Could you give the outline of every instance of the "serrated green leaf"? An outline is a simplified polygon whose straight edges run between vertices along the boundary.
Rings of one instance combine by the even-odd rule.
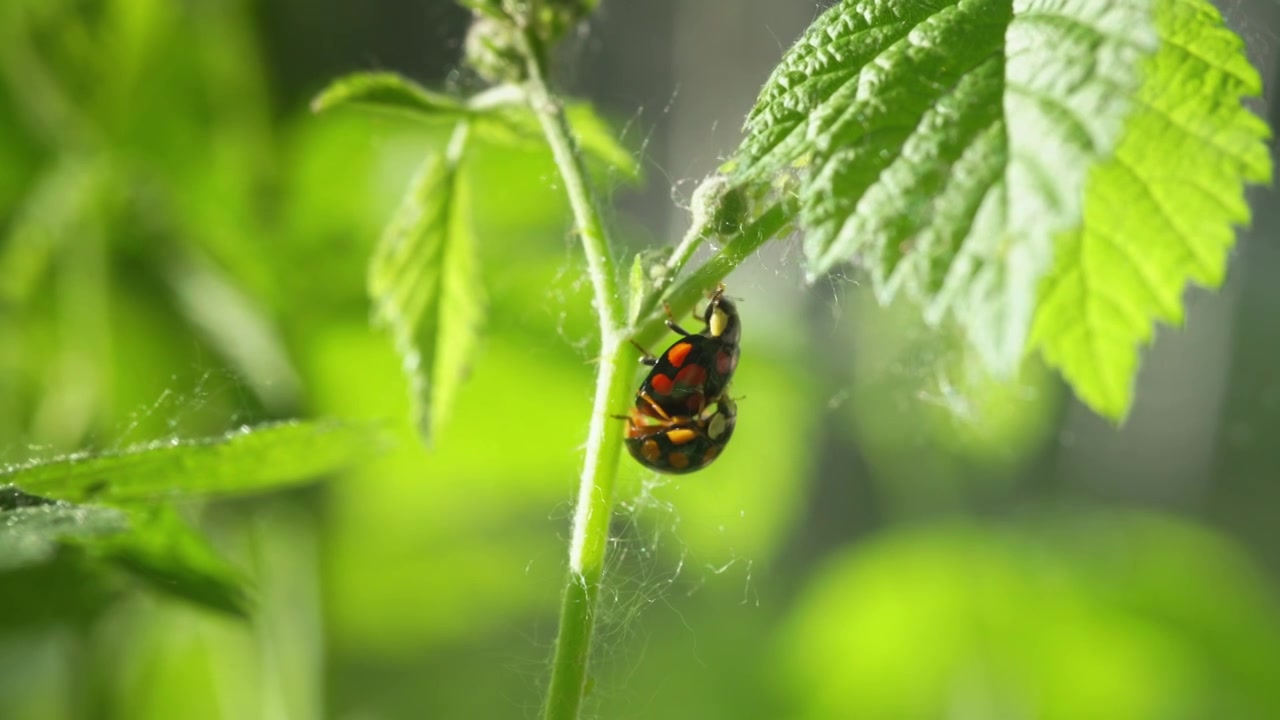
[[[991,368],[1010,371],[1023,356],[1038,282],[1051,263],[1054,236],[1078,224],[1087,169],[1114,149],[1139,79],[1140,60],[1155,50],[1151,1],[1095,2],[1086,0],[916,0],[900,2],[845,0],[821,16],[781,61],[747,120],[747,139],[726,169],[740,183],[767,184],[779,173],[795,173],[810,274],[823,273],[842,261],[869,265],[876,291],[883,301],[902,291],[922,301],[932,322],[953,312]]]
[[[376,321],[390,330],[411,388],[412,410],[424,439],[429,441],[433,432],[446,418],[458,388],[467,372],[478,341],[484,306],[465,184],[459,181],[458,167],[448,158],[434,151],[424,160],[371,259],[368,284]]]
[[[53,499],[80,502],[124,503],[190,496],[228,496],[255,493],[296,485],[345,468],[376,451],[382,442],[380,433],[370,427],[324,422],[290,422],[244,429],[212,438],[151,443],[116,452],[97,454],[81,453],[0,469],[0,484],[11,483],[37,495]]]
[[[0,573],[47,562],[52,559],[64,542],[75,539],[92,539],[124,533],[130,528],[126,513],[116,509],[93,506],[80,506],[30,495],[12,486],[0,486]]]
[[[311,104],[311,110],[318,113],[340,107],[352,105],[362,106],[377,110],[408,114],[420,119],[431,121],[456,121],[467,117],[471,113],[464,102],[452,96],[429,91],[413,81],[398,74],[389,72],[359,72],[344,76],[332,82],[314,98]]]
[[[1155,321],[1180,324],[1183,312],[1182,294],[1189,282],[1216,289],[1223,280],[1228,252],[1235,239],[1233,225],[1248,224],[1250,216],[1241,185],[1271,181],[1268,126],[1241,104],[1241,99],[1260,95],[1262,81],[1249,64],[1239,38],[1223,26],[1221,16],[1203,0],[1160,0],[1157,17],[1163,45],[1147,66],[1147,78],[1138,96],[1138,105],[1112,160],[1096,168],[1089,178],[1083,227],[1060,240],[1052,272],[1043,284],[1031,340],[1049,363],[1059,368],[1083,401],[1100,414],[1115,420],[1123,420],[1130,406],[1139,348],[1151,341]]]

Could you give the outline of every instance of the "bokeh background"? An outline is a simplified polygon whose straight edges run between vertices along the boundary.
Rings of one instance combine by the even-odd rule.
[[[271,497],[182,508],[254,582],[258,610],[248,622],[135,588],[102,596],[48,568],[41,577],[0,575],[0,719],[534,718],[550,657],[575,482],[593,382],[590,288],[548,154],[478,146],[469,168],[490,310],[485,339],[453,418],[427,451],[409,426],[406,388],[387,337],[369,328],[364,261],[416,163],[444,135],[393,117],[307,114],[307,100],[335,75],[361,69],[396,69],[432,87],[473,88],[456,66],[467,15],[445,0],[0,0],[0,463],[212,434],[270,419],[309,416],[387,422],[397,440],[388,452],[343,476]],[[773,243],[728,280],[745,318],[739,432],[722,459],[702,474],[660,479],[626,462],[591,683],[590,713],[601,718],[1104,718],[1113,719],[1280,718],[1280,274],[1280,201],[1273,189],[1253,190],[1254,226],[1241,234],[1223,292],[1189,291],[1186,327],[1160,330],[1143,364],[1134,412],[1121,430],[1089,414],[1048,370],[1031,361],[1011,385],[988,381],[955,337],[920,327],[910,307],[877,308],[853,272],[803,286],[794,241]],[[643,186],[611,183],[611,221],[627,250],[667,245],[682,231],[688,194],[736,144],[741,119],[782,50],[822,9],[812,2],[605,0],[598,17],[562,52],[562,86],[596,102],[646,168]],[[1257,108],[1276,126],[1280,2],[1253,0],[1223,4],[1271,93]],[[59,592],[56,613],[14,604],[19,584],[40,581]]]

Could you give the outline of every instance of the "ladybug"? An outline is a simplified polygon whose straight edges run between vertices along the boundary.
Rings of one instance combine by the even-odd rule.
[[[681,474],[695,471],[708,465],[719,455],[731,437],[736,424],[736,405],[726,394],[739,357],[740,321],[735,305],[724,295],[725,287],[722,283],[711,295],[707,306],[701,316],[705,326],[703,331],[695,334],[683,329],[670,316],[665,324],[682,337],[657,358],[640,348],[644,355],[641,361],[652,368],[636,392],[636,402],[629,415],[620,417],[628,421],[625,441],[631,455],[643,465],[659,472]]]
[[[695,416],[669,416],[656,404],[650,405],[650,412],[643,412],[638,407],[633,409],[628,419],[625,443],[631,455],[641,464],[655,471],[671,474],[686,474],[704,468],[719,456],[732,435],[736,424],[736,404],[726,395],[722,395],[712,404]],[[642,402],[649,399],[644,395]]]
[[[662,417],[653,411],[660,408],[667,417],[697,417],[709,405],[714,403],[725,393],[738,362],[741,330],[739,315],[733,302],[723,295],[725,288],[722,283],[712,294],[702,317],[706,329],[696,334],[685,330],[670,318],[665,322],[671,330],[682,336],[659,357],[654,357],[642,348],[643,355],[641,362],[652,367],[637,392],[636,408],[643,414],[656,418]]]

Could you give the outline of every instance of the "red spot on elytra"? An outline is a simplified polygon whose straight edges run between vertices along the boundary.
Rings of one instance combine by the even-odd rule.
[[[682,366],[692,349],[691,343],[679,343],[669,349],[667,353],[667,359],[673,366],[678,368]]]
[[[674,381],[668,376],[660,374],[655,374],[651,380],[651,385],[658,394],[663,395],[670,395],[673,389]]]
[[[707,379],[707,370],[700,365],[695,364],[684,368],[679,371],[675,378],[675,383],[688,387],[696,387],[702,385]]]
[[[723,351],[719,351],[716,357],[716,364],[718,373],[722,375],[727,375],[733,371],[736,365],[736,355]]]

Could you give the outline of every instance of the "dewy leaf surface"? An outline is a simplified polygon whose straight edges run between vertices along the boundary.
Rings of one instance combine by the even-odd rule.
[[[1092,1],[1088,0],[845,0],[820,17],[788,53],[767,84],[747,121],[747,137],[727,169],[740,183],[766,183],[783,173],[795,174],[808,270],[815,275],[850,260],[869,266],[878,295],[885,301],[902,290],[921,300],[931,321],[954,313],[992,368],[1010,370],[1023,356],[1038,282],[1051,265],[1054,236],[1078,225],[1087,170],[1114,149],[1138,84],[1140,60],[1155,50],[1151,0]]]
[[[1032,338],[1049,363],[1058,367],[1082,400],[1099,413],[1119,421],[1129,410],[1139,347],[1151,341],[1155,321],[1178,324],[1183,314],[1182,295],[1188,283],[1217,288],[1224,278],[1227,254],[1234,241],[1233,225],[1247,223],[1251,217],[1241,189],[1244,182],[1269,182],[1272,172],[1266,124],[1241,105],[1241,99],[1261,94],[1260,77],[1247,61],[1239,38],[1224,27],[1216,9],[1202,0],[1160,0],[1157,18],[1163,45],[1147,66],[1147,78],[1138,96],[1138,107],[1113,158],[1090,174],[1082,228],[1060,240],[1052,272],[1043,285]]]
[[[126,513],[116,509],[92,506],[80,506],[31,496],[11,486],[0,486],[0,573],[44,562],[52,558],[61,542],[69,540],[98,538],[127,532],[129,525]]]
[[[53,499],[77,502],[126,503],[189,496],[222,496],[246,494],[295,485],[344,468],[378,450],[381,443],[380,434],[369,427],[330,423],[290,422],[237,431],[218,437],[140,445],[118,452],[99,454],[76,454],[0,469],[0,485],[11,483],[30,493]]]
[[[467,209],[466,190],[454,161],[433,151],[418,170],[371,259],[368,283],[376,320],[390,330],[411,388],[413,412],[424,438],[429,440],[448,412],[457,389],[468,370],[484,312],[474,238]]]

